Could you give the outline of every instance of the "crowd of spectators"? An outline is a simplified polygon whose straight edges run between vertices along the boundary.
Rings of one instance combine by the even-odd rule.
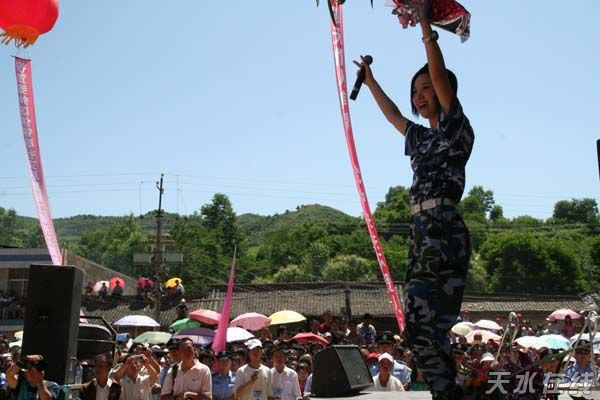
[[[120,299],[124,294],[124,286],[117,280],[112,288],[104,282],[101,282],[99,288],[95,289],[95,285],[89,281],[84,289],[84,294],[88,296],[96,296],[102,301],[108,297],[115,299]],[[161,284],[158,290],[158,295],[168,301],[176,302],[182,298],[185,293],[185,290],[181,280],[175,279],[174,284],[167,287]],[[153,282],[145,278],[141,278],[136,288],[136,300],[143,302],[154,302],[157,294]]]
[[[11,319],[22,319],[24,315],[25,305],[25,297],[18,298],[12,291],[5,292],[0,290],[0,319],[4,320]]]
[[[388,331],[377,332],[371,315],[366,314],[359,320],[346,320],[325,312],[321,318],[308,321],[305,329],[323,339],[315,342],[299,343],[290,339],[296,334],[284,325],[255,332],[256,338],[243,343],[229,343],[226,351],[215,353],[212,349],[197,347],[191,338],[171,339],[167,344],[150,346],[137,343],[123,343],[114,354],[103,354],[91,360],[80,360],[82,367],[80,399],[88,400],[295,400],[312,394],[313,359],[318,352],[332,344],[350,344],[359,346],[373,381],[370,391],[429,391],[429,387],[415,362],[414,356],[401,336]],[[470,342],[464,337],[448,332],[448,344],[457,375],[457,382],[462,389],[464,398],[470,400],[510,399],[515,400],[558,398],[550,389],[561,383],[578,382],[591,382],[594,370],[600,368],[600,358],[597,351],[591,353],[589,342],[581,341],[576,349],[566,352],[545,348],[535,349],[522,347],[511,341],[513,331],[516,337],[557,332],[566,336],[580,332],[578,324],[571,321],[551,321],[542,329],[533,329],[521,315],[516,326],[511,327],[509,337],[503,345],[493,339],[485,342],[477,334]],[[57,400],[61,394],[56,385],[43,379],[44,359],[38,355],[23,357],[3,339],[0,343],[0,386],[4,397],[8,392],[18,399]],[[180,307],[178,318],[186,317],[185,307]],[[462,315],[463,322],[468,320],[468,312]]]

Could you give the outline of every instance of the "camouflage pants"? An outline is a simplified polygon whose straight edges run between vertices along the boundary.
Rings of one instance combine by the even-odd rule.
[[[466,281],[471,251],[470,234],[456,208],[452,206],[443,205],[414,215],[411,227],[406,283],[404,290],[404,301],[406,316],[406,339],[426,380],[434,392],[445,392],[452,389],[455,384],[456,371],[447,334],[459,314]]]

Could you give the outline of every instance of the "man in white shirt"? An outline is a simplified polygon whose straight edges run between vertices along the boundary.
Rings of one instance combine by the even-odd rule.
[[[391,374],[396,378],[400,380],[406,390],[408,388],[411,378],[411,374],[412,370],[408,367],[406,363],[394,359]],[[390,331],[384,331],[383,333],[377,342],[377,349],[380,354],[387,353],[393,356],[394,352],[394,345],[393,336]]]
[[[123,400],[150,400],[152,386],[157,382],[158,374],[145,355],[139,355],[129,354],[114,376],[113,380],[121,385],[122,391],[122,396]],[[148,373],[143,375],[139,373],[144,366]]]
[[[236,373],[235,386],[235,395],[238,400],[273,400],[271,369],[261,363],[263,351],[261,342],[257,339],[250,339],[245,343],[248,350],[248,363],[239,368]]]
[[[393,366],[394,359],[390,354],[386,353],[382,353],[378,358],[379,368],[379,373],[373,378],[374,382],[374,387],[370,390],[377,391],[404,391],[404,388],[402,384],[399,379],[395,378],[391,373]]]
[[[212,400],[212,377],[210,369],[195,358],[194,348],[192,340],[188,338],[182,338],[178,345],[178,355],[181,361],[178,365],[178,369],[177,375],[173,378],[173,368],[168,372],[163,386],[161,392],[161,400]]]
[[[295,400],[302,395],[301,394],[298,377],[297,373],[293,369],[286,367],[287,356],[283,349],[276,349],[272,357],[274,367],[271,369],[273,397],[280,400]]]

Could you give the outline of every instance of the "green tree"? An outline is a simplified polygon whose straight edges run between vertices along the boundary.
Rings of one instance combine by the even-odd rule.
[[[314,281],[313,275],[309,274],[304,267],[299,266],[294,264],[291,264],[280,269],[272,276],[271,281],[275,283],[298,282],[309,282]]]
[[[494,196],[492,190],[486,190],[481,186],[473,186],[466,197],[465,195],[459,205],[459,209],[465,220],[469,219],[471,220],[475,220],[482,223],[486,221],[486,216],[492,209],[495,204]]]
[[[394,186],[389,189],[384,201],[378,203],[374,214],[374,218],[380,230],[380,236],[387,238],[395,233],[404,228],[405,231],[412,218],[412,215],[409,200],[409,190],[401,186]]]
[[[328,232],[326,227],[322,225],[310,222],[306,222],[295,228],[286,228],[278,230],[268,235],[266,240],[261,246],[257,253],[256,258],[265,268],[265,273],[270,274],[274,273],[281,267],[291,264],[301,265],[306,251],[310,246],[313,243],[328,236]]]
[[[327,246],[319,241],[310,244],[302,258],[302,263],[301,265],[306,274],[312,277],[311,281],[316,280],[322,275],[324,267],[329,259],[330,250]]]
[[[516,227],[539,227],[544,225],[544,221],[528,215],[522,215],[511,219],[510,222],[509,226]]]
[[[330,256],[347,254],[351,254],[366,258],[370,258],[375,256],[371,240],[367,228],[364,223],[347,233],[330,234],[319,240],[323,243],[330,249]]]
[[[209,284],[221,284],[227,282],[229,274],[229,266],[232,254],[222,255],[222,247],[219,241],[219,235],[207,228],[201,216],[196,213],[187,218],[178,220],[169,232],[177,250],[183,253],[183,264],[171,267],[166,274],[170,276],[179,276],[186,284],[186,291],[191,292],[197,292],[205,290]]]
[[[243,233],[239,227],[236,220],[236,216],[229,198],[225,195],[217,192],[213,197],[211,203],[202,206],[201,209],[202,222],[208,229],[213,231],[218,239],[220,244],[224,251],[233,254],[234,247],[242,242],[244,238]]]
[[[560,223],[572,223],[599,224],[599,219],[598,206],[596,200],[591,198],[585,198],[581,199],[573,199],[569,201],[565,200],[559,201],[554,205],[553,219]]]
[[[374,273],[377,272],[375,262],[353,255],[340,255],[330,260],[325,267],[323,271],[323,279],[327,281],[372,281],[376,280],[377,275]]]
[[[581,270],[574,252],[568,244],[558,239],[548,239],[524,232],[504,232],[488,238],[481,248],[481,257],[482,263],[491,279],[490,287],[491,291],[506,292],[553,293],[575,293],[582,288],[581,275]]]
[[[478,292],[482,293],[488,291],[488,286],[489,278],[486,270],[478,254],[475,254],[472,258],[470,267],[468,272],[467,279],[466,290],[472,292]]]
[[[588,255],[583,263],[583,280],[589,284],[587,290],[598,292],[600,291],[600,236],[595,236],[590,238],[586,241],[587,249],[587,255]]]
[[[7,210],[1,207],[0,208],[0,245],[6,245],[8,246],[15,245],[15,237],[16,219],[17,215],[15,209],[9,209]]]
[[[394,235],[387,240],[382,240],[382,246],[390,272],[394,281],[403,281],[406,277],[406,270],[409,246],[407,237],[398,235]],[[382,276],[377,262],[376,276],[380,277]],[[374,251],[371,257],[367,258],[369,260],[377,260]]]
[[[20,246],[26,248],[42,248],[46,246],[45,241],[41,227],[38,223],[34,227],[22,229],[19,233],[17,240],[15,241],[15,245]]]
[[[494,205],[490,211],[489,218],[491,222],[496,223],[500,221],[504,220],[503,209],[503,207],[499,205]]]
[[[127,273],[138,272],[132,265],[134,250],[139,248],[144,239],[138,219],[131,214],[118,223],[112,226],[107,230],[99,230],[91,232],[84,232],[78,245],[74,247],[74,252],[93,261],[97,262],[107,267],[122,272]]]

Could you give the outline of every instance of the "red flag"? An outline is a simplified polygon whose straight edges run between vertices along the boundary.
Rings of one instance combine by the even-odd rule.
[[[346,78],[343,25],[342,6],[337,0],[330,0],[336,21],[330,23],[332,35],[334,59],[335,63],[338,92],[342,116],[342,120],[356,185],[359,195],[364,216],[373,246],[386,286],[391,304],[394,311],[400,332],[403,332],[405,325],[405,319],[401,304],[393,282],[381,244],[374,220],[372,216],[362,176],[354,140],[348,101]]]
[[[231,307],[232,303],[232,299],[235,276],[236,251],[234,251],[227,291],[221,312],[221,315],[216,333],[212,346],[212,348],[215,352],[226,351],[227,336],[227,332],[229,325]]]

